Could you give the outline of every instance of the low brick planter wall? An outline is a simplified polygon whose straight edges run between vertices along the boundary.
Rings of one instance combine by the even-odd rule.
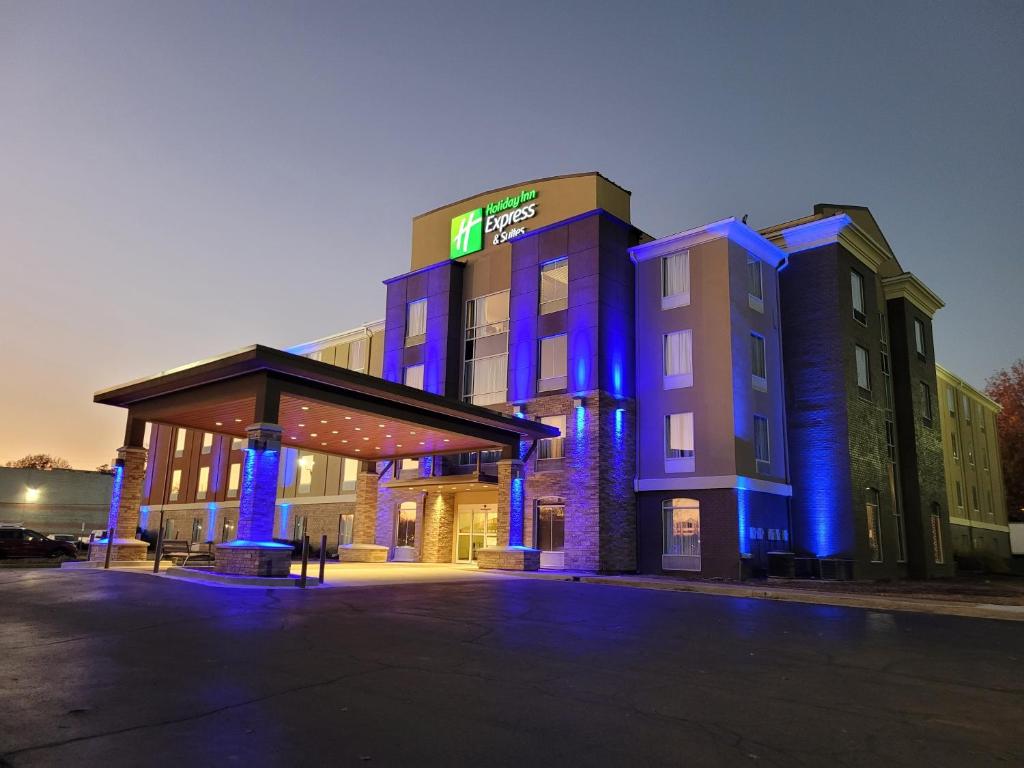
[[[216,546],[214,571],[223,574],[243,576],[286,577],[290,574],[292,547],[259,545],[244,546],[229,543]]]
[[[477,564],[480,569],[531,571],[539,570],[540,564],[540,550],[523,547],[490,547],[477,550]]]
[[[143,561],[147,559],[148,546],[146,542],[135,540],[121,540],[115,538],[111,554],[111,562]],[[93,561],[105,561],[107,545],[105,542],[95,541],[89,547],[88,560]]]
[[[339,546],[338,553],[339,562],[366,563],[374,563],[387,562],[389,549],[381,545],[365,544],[350,544]]]

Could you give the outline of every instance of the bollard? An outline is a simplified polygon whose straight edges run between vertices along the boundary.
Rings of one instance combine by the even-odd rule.
[[[158,535],[155,548],[155,557],[153,569],[153,573],[159,573],[162,554],[162,549],[164,534],[164,511],[161,509]]]
[[[322,586],[324,582],[327,551],[327,534],[322,534],[320,543],[319,562],[319,582]]]
[[[301,573],[299,586],[305,589],[307,581],[307,573],[309,549],[309,539],[308,535],[304,535],[302,545]]]
[[[110,565],[112,548],[113,546],[113,539],[112,530],[107,530],[107,545],[105,554],[104,569],[109,569]]]

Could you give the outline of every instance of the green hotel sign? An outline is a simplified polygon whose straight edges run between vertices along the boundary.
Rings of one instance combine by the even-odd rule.
[[[514,226],[526,221],[536,215],[537,203],[533,202],[537,196],[537,190],[531,189],[489,203],[482,208],[477,208],[452,218],[450,234],[450,258],[455,259],[480,251],[484,246],[484,234],[488,236],[494,246],[500,244],[527,231],[525,226]]]

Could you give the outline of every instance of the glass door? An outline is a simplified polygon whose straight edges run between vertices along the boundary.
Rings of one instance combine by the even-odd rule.
[[[456,551],[455,556],[456,562],[475,562],[477,550],[484,547],[492,547],[497,545],[497,514],[496,505],[490,504],[459,505],[457,517]]]

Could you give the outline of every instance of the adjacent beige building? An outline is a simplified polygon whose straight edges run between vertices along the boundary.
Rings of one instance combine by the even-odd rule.
[[[939,392],[939,407],[953,551],[957,555],[965,556],[990,554],[1000,558],[1010,557],[1007,511],[995,419],[1001,409],[999,405],[950,371],[937,365],[936,369]]]

